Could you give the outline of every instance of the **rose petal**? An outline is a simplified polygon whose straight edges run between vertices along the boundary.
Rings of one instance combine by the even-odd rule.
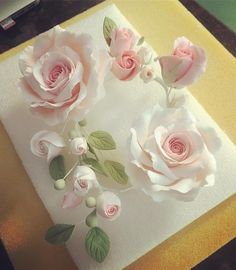
[[[152,161],[151,163],[150,157],[147,156],[141,147],[138,141],[136,130],[132,128],[131,131],[131,140],[130,145],[131,143],[130,151],[131,149],[131,154],[133,155],[133,159],[137,160],[143,164],[144,165],[148,166],[152,166]]]
[[[47,102],[41,103],[37,103],[31,104],[31,112],[37,115],[41,118],[49,125],[56,125],[62,122],[63,121],[65,121],[71,111],[73,113],[71,118],[73,119],[73,115],[76,113],[72,111],[75,108],[79,108],[76,111],[77,121],[79,121],[80,117],[84,116],[82,111],[79,110],[80,109],[78,105],[85,97],[86,95],[86,89],[85,87],[81,82],[80,87],[79,95],[72,98],[64,103],[55,103],[57,104]]]
[[[196,181],[195,179],[188,178],[184,178],[178,181],[173,185],[170,186],[171,189],[174,190],[178,191],[182,193],[186,193],[190,191],[197,186]]]
[[[181,127],[186,128],[186,126],[190,129],[194,128],[196,121],[192,113],[187,110],[187,109],[182,107],[178,108],[170,108],[167,110],[165,110],[158,105],[154,108],[149,127],[149,133],[153,133],[155,129],[159,126],[168,127],[168,128],[172,125],[181,128]]]
[[[133,129],[136,131],[138,140],[138,141],[142,147],[143,146],[148,136],[151,131],[150,124],[154,114],[160,109],[159,105],[153,107],[150,109],[149,109],[142,114],[140,116],[134,123],[133,125]]]
[[[188,57],[181,57],[181,58],[177,56],[163,56],[159,58],[159,60],[161,67],[162,76],[166,84],[172,86],[172,87],[176,87],[177,81],[184,76],[184,75],[189,69],[192,64],[192,60]]]
[[[178,47],[182,48],[181,47],[185,48],[183,47],[188,47],[192,45],[192,42],[187,39],[187,38],[183,36],[178,38],[174,41],[174,49],[178,48]]]
[[[175,173],[174,175],[171,170],[167,165],[164,160],[160,157],[158,152],[157,151],[157,145],[154,137],[152,137],[146,142],[145,147],[145,149],[144,150],[150,154],[152,161],[152,167],[161,174],[162,174],[167,177],[166,179],[170,184],[171,179],[174,180],[176,179]],[[169,181],[167,180],[169,177]]]
[[[69,209],[77,207],[82,202],[83,198],[80,197],[73,191],[66,193],[63,200],[62,207],[64,209]]]
[[[201,48],[193,45],[192,47],[194,59],[193,58],[193,62],[188,72],[177,81],[173,84],[173,87],[180,88],[193,83],[197,80],[198,80],[201,75],[205,72],[207,60],[205,51]]]
[[[215,182],[215,175],[214,174],[210,174],[211,175],[207,175],[205,178],[205,182],[208,184],[204,185],[207,187],[208,185],[209,187],[214,186]]]
[[[29,46],[25,48],[23,52],[19,57],[19,67],[21,72],[24,76],[30,71],[32,67],[35,63],[35,59],[33,55],[33,47],[31,46]]]
[[[213,128],[207,127],[198,127],[199,132],[200,132],[203,137],[204,140],[207,147],[210,152],[214,153],[218,151],[222,144],[220,139],[216,132]]]
[[[147,189],[146,192],[147,195],[151,196],[154,201],[159,202],[166,200],[176,200],[188,202],[194,200],[198,194],[199,192],[199,188],[195,188],[190,191],[186,193],[181,193],[177,191],[172,190],[166,191],[161,191],[157,192],[150,190],[152,189]]]
[[[65,30],[63,29],[59,26],[55,26],[55,27],[46,32],[41,34],[36,37],[36,41],[35,42],[33,51],[34,55],[35,58],[39,58],[44,54],[54,45],[55,45],[54,42],[55,37],[62,34]]]
[[[74,175],[76,175],[76,177],[81,178],[86,178],[86,180],[94,180],[96,179],[96,175],[92,169],[87,166],[77,166],[74,172]]]

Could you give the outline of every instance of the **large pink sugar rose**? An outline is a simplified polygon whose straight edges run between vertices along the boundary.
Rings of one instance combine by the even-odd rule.
[[[113,62],[112,67],[112,71],[113,73],[118,79],[126,81],[133,79],[137,74],[139,72],[141,63],[140,58],[134,51],[124,51],[122,55],[118,56]]]
[[[174,49],[171,56],[163,56],[159,58],[159,61],[161,66],[162,76],[166,84],[172,87],[177,88],[181,88],[185,86],[189,85],[193,83],[204,73],[206,66],[207,61],[205,51],[201,48],[197,46],[192,44],[188,39],[184,37],[179,37],[181,38],[176,39],[174,43]]]
[[[134,34],[130,29],[124,28],[115,28],[112,30],[111,37],[110,50],[110,54],[115,57],[119,55],[122,55],[124,51],[127,51],[132,50],[135,44],[136,40],[136,38]]]
[[[129,168],[130,180],[133,185],[142,189],[145,193],[149,195],[156,201],[172,198],[185,201],[194,199],[197,194],[199,189],[204,186],[210,186],[214,184],[214,174],[216,170],[216,162],[214,154],[220,146],[220,141],[214,130],[206,127],[200,127],[198,123],[190,112],[184,108],[172,109],[174,108],[164,109],[157,106],[146,112],[140,117],[131,130],[130,153],[131,151],[131,165]]]
[[[74,34],[57,26],[49,31],[38,36],[34,45],[27,47],[21,55],[19,61],[20,69],[23,75],[19,83],[19,87],[28,102],[29,102],[31,111],[35,114],[40,116],[48,125],[55,125],[65,121],[68,115],[78,121],[82,119],[89,110],[91,106],[104,96],[103,81],[108,68],[109,58],[104,51],[97,51],[93,45],[91,36],[84,34]]]

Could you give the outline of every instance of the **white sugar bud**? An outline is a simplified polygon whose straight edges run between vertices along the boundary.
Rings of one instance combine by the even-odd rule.
[[[72,139],[70,143],[70,149],[72,154],[77,155],[81,155],[85,154],[88,150],[88,145],[85,138],[83,137],[77,137],[73,139]]]

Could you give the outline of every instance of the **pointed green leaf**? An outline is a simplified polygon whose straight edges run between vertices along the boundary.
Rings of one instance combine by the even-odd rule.
[[[113,161],[109,160],[106,160],[104,163],[106,170],[113,179],[118,183],[122,185],[126,185],[128,182],[128,176],[125,171],[125,167],[121,164],[118,162]]]
[[[86,164],[91,166],[90,167],[95,171],[93,172],[98,173],[102,175],[107,176],[106,172],[105,171],[105,170],[100,162],[95,159],[91,158],[86,158],[82,161]]]
[[[82,119],[84,120],[79,121],[79,125],[82,127],[84,127],[88,124],[87,123],[86,119]]]
[[[111,19],[107,17],[105,17],[103,24],[103,34],[106,41],[108,45],[109,46],[110,46],[111,40],[111,33],[113,29],[117,27],[116,23]]]
[[[98,262],[100,263],[104,261],[108,254],[110,249],[110,241],[108,236],[103,230],[98,227],[93,227],[93,228],[89,230],[86,236],[85,242],[85,246],[87,251],[90,256]]]
[[[89,152],[93,154],[95,156],[96,160],[100,160],[99,159],[95,151],[92,146],[88,143],[88,142],[87,140],[88,148]]]
[[[144,40],[144,39],[143,35],[138,41],[137,45],[139,46],[143,44]]]
[[[96,132],[92,132],[87,139],[88,144],[93,147],[100,150],[112,150],[116,148],[116,146],[115,142],[112,137],[108,132],[102,131],[94,131]]]
[[[61,155],[60,155],[56,157],[50,162],[49,168],[49,172],[51,176],[54,180],[63,179],[66,174],[64,162],[64,157]]]
[[[75,225],[67,224],[56,224],[49,228],[45,236],[45,240],[50,243],[54,245],[58,245],[63,244],[69,239],[75,227]]]

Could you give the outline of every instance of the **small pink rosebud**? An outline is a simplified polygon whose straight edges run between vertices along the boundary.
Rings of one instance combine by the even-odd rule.
[[[140,73],[140,78],[146,83],[147,83],[151,81],[155,78],[155,74],[154,69],[150,66],[145,66]]]
[[[136,38],[132,30],[125,28],[115,28],[114,30],[113,28],[111,35],[110,52],[111,56],[117,57],[117,56],[121,55],[126,51],[132,50],[135,44],[136,40]]]
[[[85,154],[88,150],[88,146],[85,138],[83,137],[77,137],[73,139],[72,139],[70,143],[70,149],[72,154],[77,155],[81,155]]]
[[[176,88],[182,88],[193,83],[204,73],[206,66],[207,60],[205,52],[202,48],[192,44],[188,39],[184,37],[179,37],[181,38],[176,39],[174,43],[174,49],[171,56],[163,56],[159,58],[159,60],[161,67],[162,75],[163,79],[167,85]]]
[[[73,178],[74,182],[74,191],[81,196],[85,196],[91,188],[99,186],[98,185],[98,184],[96,176],[93,170],[87,166],[77,166],[74,172]]]
[[[109,191],[105,191],[97,197],[97,202],[96,207],[97,213],[101,216],[110,220],[114,220],[115,219],[120,215],[121,209],[121,202],[119,197],[113,193]]]
[[[58,156],[61,151],[61,150],[65,145],[63,138],[57,133],[52,131],[44,130],[37,132],[32,138],[30,144],[32,153],[37,156],[39,157],[43,157],[47,158],[47,161],[50,162],[54,157]]]

